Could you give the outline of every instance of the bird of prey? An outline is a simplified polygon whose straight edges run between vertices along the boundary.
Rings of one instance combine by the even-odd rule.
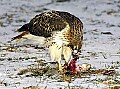
[[[51,11],[44,12],[40,14],[35,16],[29,23],[24,24],[21,28],[17,29],[18,32],[22,32],[21,34],[17,36],[12,38],[12,40],[17,40],[32,39],[39,43],[39,44],[43,45],[48,48],[50,53],[51,61],[57,61],[59,65],[59,69],[61,72],[62,68],[61,60],[64,59],[66,63],[68,63],[73,55],[75,54],[81,49],[83,36],[83,24],[80,19],[73,15],[67,12],[61,11],[55,11],[53,10]]]

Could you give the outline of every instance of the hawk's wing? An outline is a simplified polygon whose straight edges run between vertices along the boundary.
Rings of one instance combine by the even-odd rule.
[[[60,16],[58,14],[51,12],[47,12],[43,13],[39,15],[35,16],[35,18],[34,18],[30,21],[28,25],[29,25],[29,32],[32,34],[37,36],[50,37],[54,31],[60,31],[65,28],[68,23]]]

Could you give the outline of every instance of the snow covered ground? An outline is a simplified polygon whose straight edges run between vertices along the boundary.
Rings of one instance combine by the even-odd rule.
[[[59,2],[61,1],[65,1],[65,0],[0,0],[0,89],[22,89],[23,87],[32,86],[38,86],[42,89],[46,88],[49,89],[85,89],[83,88],[92,89],[104,89],[108,87],[109,87],[109,85],[101,83],[97,83],[98,81],[96,80],[104,79],[102,80],[107,79],[108,76],[101,75],[97,76],[90,76],[87,78],[78,78],[71,82],[72,83],[65,82],[61,82],[54,79],[46,78],[46,76],[40,77],[42,78],[34,77],[30,77],[20,76],[16,74],[20,71],[19,70],[27,68],[33,66],[37,66],[37,62],[33,62],[37,59],[42,59],[49,60],[49,57],[48,52],[42,49],[35,49],[32,47],[14,47],[14,43],[8,43],[8,41],[10,41],[12,37],[17,35],[20,33],[15,32],[15,30],[24,24],[28,22],[36,15],[44,11],[51,10],[57,10],[66,11],[71,13],[80,18],[84,25],[84,36],[83,45],[81,51],[81,57],[77,62],[77,64],[86,63],[87,63],[91,64],[92,68],[101,69],[114,68],[117,72],[118,76],[112,76],[111,80],[116,80],[120,82],[120,0],[66,0],[67,1],[65,2]],[[13,50],[12,48],[8,47],[13,47]]]

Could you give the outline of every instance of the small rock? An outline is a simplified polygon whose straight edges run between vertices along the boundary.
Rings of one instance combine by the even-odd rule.
[[[111,32],[101,32],[101,34],[113,35]]]

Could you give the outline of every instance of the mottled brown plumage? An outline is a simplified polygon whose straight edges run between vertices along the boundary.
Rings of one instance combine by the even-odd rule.
[[[69,62],[71,56],[74,52],[74,50],[80,51],[79,50],[81,49],[83,36],[83,24],[80,20],[80,19],[73,15],[67,12],[57,11],[50,11],[48,12],[44,12],[40,14],[35,16],[30,22],[24,25],[19,29],[18,30],[19,32],[26,31],[33,35],[40,37],[44,37],[46,39],[44,44],[48,47],[50,51],[50,55],[52,60],[53,61],[57,60],[61,68],[61,62],[60,62],[63,57],[66,61],[67,62]],[[20,35],[18,39],[23,35]],[[14,37],[14,39],[17,39],[17,37]]]

